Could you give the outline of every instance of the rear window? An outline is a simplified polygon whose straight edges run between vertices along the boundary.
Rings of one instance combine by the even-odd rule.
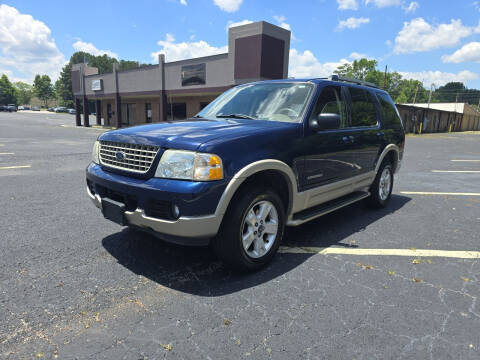
[[[376,93],[379,102],[383,113],[383,123],[390,126],[397,125],[401,122],[398,112],[391,99],[387,94],[383,93]]]
[[[350,92],[351,102],[351,127],[356,127],[375,126],[377,122],[375,106],[370,92],[359,88],[349,87],[348,90]]]

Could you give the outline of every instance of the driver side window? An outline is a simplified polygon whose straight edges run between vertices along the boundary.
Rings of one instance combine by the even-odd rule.
[[[321,114],[335,114],[340,115],[340,128],[344,128],[347,127],[346,104],[345,100],[342,94],[341,87],[337,86],[328,86],[323,88],[321,93],[317,99],[316,103],[311,115],[311,119],[315,119]]]

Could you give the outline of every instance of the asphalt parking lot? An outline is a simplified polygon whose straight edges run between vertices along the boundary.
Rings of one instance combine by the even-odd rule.
[[[269,359],[480,359],[480,260],[480,133],[439,134],[407,137],[406,152],[401,171],[397,174],[393,198],[388,208],[377,211],[368,210],[361,204],[355,204],[297,228],[288,229],[283,246],[271,265],[257,273],[242,275],[227,270],[204,249],[168,245],[148,235],[124,229],[104,219],[86,195],[84,171],[90,160],[92,144],[102,130],[93,128],[75,128],[72,114],[19,113],[0,113],[0,359],[44,359]]]

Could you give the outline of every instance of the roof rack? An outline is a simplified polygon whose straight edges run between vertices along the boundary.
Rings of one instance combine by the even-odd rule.
[[[376,88],[379,88],[376,84],[357,79],[350,78],[346,77],[342,77],[337,75],[332,75],[327,78],[332,81],[336,81],[347,82],[365,86]]]

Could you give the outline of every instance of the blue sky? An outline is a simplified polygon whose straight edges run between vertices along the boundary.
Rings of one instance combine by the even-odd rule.
[[[124,59],[153,63],[157,52],[165,52],[167,61],[224,52],[227,41],[227,27],[232,24],[264,20],[292,30],[289,76],[327,76],[339,65],[361,56],[377,59],[382,70],[386,64],[392,70],[403,72],[405,76],[424,80],[427,87],[433,81],[437,86],[453,80],[463,80],[468,87],[480,88],[480,2],[472,0],[315,0],[301,1],[265,0],[202,0],[92,1],[84,0],[80,2],[62,1],[6,1],[0,4],[0,73],[5,73],[14,80],[31,80],[36,73],[47,73],[55,80],[60,69],[75,50],[84,50],[99,54],[104,53]]]

